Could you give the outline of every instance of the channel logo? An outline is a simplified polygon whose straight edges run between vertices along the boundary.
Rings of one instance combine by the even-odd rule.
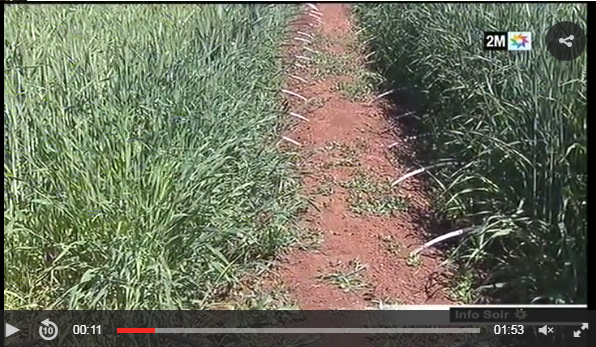
[[[484,32],[484,49],[487,50],[516,51],[528,51],[532,49],[532,32],[512,31],[510,32]]]
[[[531,32],[508,32],[508,51],[527,51],[531,50],[532,44],[532,36]]]

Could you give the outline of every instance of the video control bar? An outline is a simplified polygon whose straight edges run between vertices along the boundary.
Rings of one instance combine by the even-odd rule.
[[[280,334],[315,334],[340,337],[346,334],[379,334],[392,335],[423,334],[441,336],[452,334],[463,336],[473,334],[483,334],[500,324],[497,330],[505,332],[525,331],[540,328],[548,334],[550,326],[566,325],[574,331],[579,330],[578,337],[586,335],[591,312],[584,306],[404,306],[389,310],[339,311],[4,311],[5,323],[5,346],[22,346],[33,341],[44,346],[113,346],[141,339],[148,342],[155,338],[181,336],[188,334],[197,338],[211,338],[215,336],[239,336],[249,334],[260,336]]]
[[[430,334],[476,334],[481,332],[481,328],[118,328],[116,333],[131,333],[184,334]]]

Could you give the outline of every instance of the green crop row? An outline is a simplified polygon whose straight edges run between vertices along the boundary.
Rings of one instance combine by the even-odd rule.
[[[217,290],[235,283],[242,272],[273,253],[288,240],[288,223],[300,203],[287,159],[274,146],[282,123],[279,90],[282,80],[279,52],[287,22],[295,10],[293,6],[239,5],[77,5],[4,5],[4,308],[11,309],[171,309],[206,308],[214,301]]]
[[[442,193],[436,207],[459,225],[473,228],[473,232],[459,244],[453,256],[468,268],[483,269],[487,272],[478,288],[501,288],[500,292],[484,292],[509,302],[585,303],[587,295],[587,233],[586,218],[587,170],[586,89],[587,49],[578,59],[568,62],[558,61],[547,52],[544,39],[549,28],[559,21],[573,21],[587,30],[587,9],[585,4],[360,4],[355,6],[355,13],[370,48],[375,53],[377,69],[396,90],[396,101],[418,112],[417,129],[424,129],[418,142],[425,153],[433,154],[420,164],[430,167],[428,171]],[[529,31],[533,33],[533,49],[529,52],[485,52],[482,48],[482,31],[509,31]]]

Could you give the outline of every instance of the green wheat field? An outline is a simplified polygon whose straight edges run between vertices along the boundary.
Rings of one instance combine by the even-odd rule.
[[[186,5],[39,5],[5,7],[4,90],[4,177],[4,296],[6,309],[70,308],[75,309],[160,309],[207,308],[218,288],[237,281],[243,270],[255,267],[254,263],[270,256],[289,238],[288,222],[299,205],[295,195],[296,186],[285,159],[274,147],[280,128],[282,67],[278,57],[287,22],[296,9],[284,6]],[[260,223],[260,214],[269,216],[267,223]]]
[[[508,303],[585,304],[587,299],[587,225],[586,221],[587,169],[587,50],[577,59],[570,62],[557,61],[548,52],[543,41],[549,28],[557,22],[570,21],[577,23],[587,32],[587,8],[585,4],[356,4],[355,9],[365,40],[376,54],[376,67],[390,86],[405,96],[404,104],[415,100],[419,124],[424,130],[418,142],[425,152],[434,154],[422,166],[427,166],[440,195],[437,204],[441,213],[475,231],[453,252],[453,258],[468,268],[483,267],[488,273],[472,295],[481,294],[477,290],[497,288],[510,293],[501,299]],[[534,38],[532,52],[486,52],[482,50],[482,31],[519,31],[533,31]]]
[[[275,146],[285,123],[280,90],[284,78],[280,44],[286,37],[287,24],[298,8],[288,5],[78,5],[4,5],[4,309],[207,309],[217,302],[219,289],[238,283],[243,275],[262,265],[293,241],[293,221],[305,204],[290,158]],[[353,4],[355,20],[376,59],[374,67],[386,80],[385,86],[415,92],[419,122],[426,132],[418,142],[434,155],[426,162],[438,193],[437,210],[458,223],[476,229],[453,251],[452,258],[465,269],[489,269],[488,276],[475,283],[474,293],[488,294],[495,288],[515,295],[501,300],[511,302],[586,303],[587,229],[586,221],[587,167],[587,51],[573,62],[559,62],[549,55],[536,36],[530,53],[483,52],[478,38],[482,31],[520,30],[544,33],[559,20],[572,20],[587,29],[585,4]]]

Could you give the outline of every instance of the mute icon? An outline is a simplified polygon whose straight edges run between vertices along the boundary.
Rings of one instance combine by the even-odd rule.
[[[538,329],[539,332],[545,335],[549,334],[554,332],[554,328],[550,327],[549,327],[546,325]]]

